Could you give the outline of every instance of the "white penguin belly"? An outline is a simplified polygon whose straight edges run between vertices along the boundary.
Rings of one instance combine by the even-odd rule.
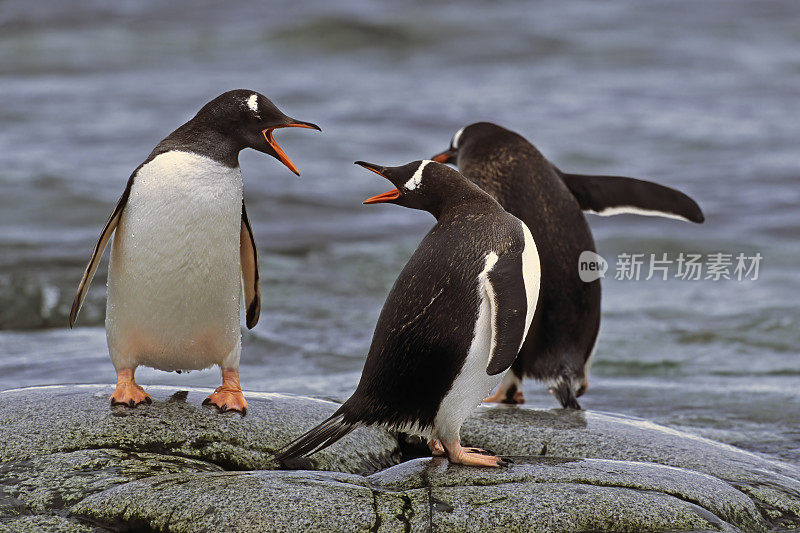
[[[239,249],[242,200],[242,181],[240,168],[230,168],[198,154],[174,151],[159,155],[141,168],[135,177],[128,201],[114,236],[109,267],[106,325],[110,355],[117,369],[143,365],[167,371],[201,369],[217,364],[237,368],[241,340],[240,323],[241,273]]]
[[[485,291],[480,289],[481,299],[472,342],[461,370],[440,404],[434,423],[434,437],[450,442],[458,439],[461,426],[468,415],[498,385],[502,378],[502,373],[492,376],[488,375],[486,371],[490,355],[493,335],[491,313],[491,306]]]
[[[435,418],[434,427],[435,437],[448,441],[458,439],[461,426],[466,418],[476,406],[498,386],[503,377],[503,373],[491,376],[486,371],[491,353],[495,326],[492,314],[491,295],[493,291],[486,275],[495,263],[497,257],[493,252],[486,255],[486,262],[484,270],[478,277],[478,287],[480,302],[472,342],[461,370],[440,405]],[[527,302],[527,313],[525,319],[525,327],[520,346],[526,337],[533,318],[538,300],[541,272],[538,251],[531,233],[525,224],[520,222],[524,235],[525,245],[522,254],[522,270]]]

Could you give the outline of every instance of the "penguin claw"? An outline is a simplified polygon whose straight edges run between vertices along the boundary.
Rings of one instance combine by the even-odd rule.
[[[230,411],[240,412],[241,416],[246,416],[248,406],[247,402],[242,392],[238,377],[238,370],[222,370],[223,384],[219,387],[203,401],[203,405],[213,405],[221,414]]]
[[[220,387],[202,402],[203,405],[210,405],[215,407],[219,413],[238,412],[244,417],[247,413],[247,403],[241,391],[220,390],[224,387]]]
[[[110,402],[111,406],[115,406],[119,405],[129,408],[134,408],[142,404],[152,404],[152,398],[139,386],[135,384],[131,386],[118,386],[110,398]]]
[[[144,403],[151,404],[153,399],[148,395],[141,386],[135,383],[133,369],[122,369],[117,371],[117,382],[116,387],[110,398],[111,406],[121,405],[130,408],[134,408],[139,405]]]

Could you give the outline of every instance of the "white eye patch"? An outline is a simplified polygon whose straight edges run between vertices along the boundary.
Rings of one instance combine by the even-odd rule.
[[[413,190],[417,188],[420,184],[422,180],[422,177],[425,166],[434,161],[428,160],[423,160],[415,172],[411,179],[410,179],[404,184],[404,188],[409,190]]]
[[[254,93],[248,98],[247,103],[248,108],[255,114],[257,115],[258,113],[258,95]]]

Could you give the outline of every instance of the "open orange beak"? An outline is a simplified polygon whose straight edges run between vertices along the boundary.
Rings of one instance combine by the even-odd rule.
[[[383,203],[398,199],[400,198],[401,194],[399,189],[394,189],[384,193],[371,197],[363,201],[363,204],[368,204]]]
[[[281,162],[295,174],[299,177],[300,173],[295,164],[294,164],[275,140],[273,134],[274,130],[278,128],[289,127],[293,127],[313,129],[320,131],[322,130],[315,124],[303,122],[296,122],[265,129],[261,132],[269,144],[276,153]]]
[[[448,149],[445,151],[438,154],[431,158],[434,161],[440,163],[447,163],[453,161],[455,155],[454,151]]]
[[[399,189],[396,188],[386,192],[369,198],[363,201],[363,204],[368,204],[383,203],[398,199],[400,198],[401,194]],[[382,167],[361,161],[357,161],[356,164],[373,172],[385,178],[385,177],[380,170]]]

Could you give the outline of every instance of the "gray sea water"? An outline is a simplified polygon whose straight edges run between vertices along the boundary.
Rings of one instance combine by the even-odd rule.
[[[590,392],[581,401],[587,409],[625,413],[795,461],[800,459],[800,329],[798,261],[800,148],[800,7],[796,2],[558,2],[327,2],[101,1],[13,0],[0,3],[0,389],[49,383],[113,383],[114,372],[107,355],[104,332],[105,263],[101,266],[75,330],[67,330],[68,310],[92,245],[131,173],[157,142],[214,96],[231,88],[259,89],[292,116],[320,124],[325,132],[285,131],[276,136],[303,173],[299,180],[273,159],[250,151],[241,155],[246,197],[262,261],[263,306],[260,324],[245,334],[241,381],[246,389],[346,398],[356,385],[375,322],[388,289],[433,219],[428,214],[392,206],[361,206],[362,199],[384,191],[387,185],[351,163],[357,159],[397,165],[444,150],[456,129],[475,120],[491,120],[524,134],[565,171],[637,176],[680,188],[698,200],[708,220],[701,226],[666,219],[590,216],[600,253],[612,264],[604,284],[603,320]],[[758,280],[613,280],[618,253],[762,254]],[[217,386],[217,370],[179,375],[141,369],[136,378],[143,385]],[[526,382],[528,403],[549,408],[557,405],[540,384]]]

